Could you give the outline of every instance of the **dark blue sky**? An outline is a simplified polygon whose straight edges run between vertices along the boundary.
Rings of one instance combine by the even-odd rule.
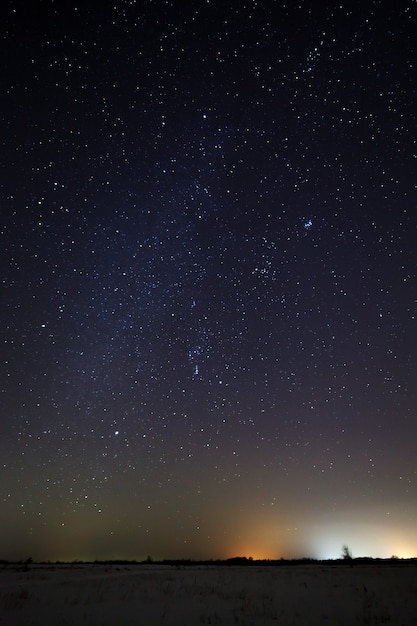
[[[415,3],[369,2],[329,3],[120,1],[109,3],[6,2],[2,5],[1,134],[1,356],[0,387],[1,521],[0,557],[45,559],[174,557],[215,558],[243,554],[256,557],[339,556],[343,542],[355,553],[381,556],[417,554],[416,469],[417,406],[416,151]]]

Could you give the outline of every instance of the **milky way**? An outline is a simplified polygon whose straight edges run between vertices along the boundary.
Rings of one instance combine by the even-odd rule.
[[[357,2],[335,3],[121,1],[109,3],[23,3],[11,0],[1,9],[3,30],[1,125],[1,353],[0,390],[1,522],[0,558],[74,559],[107,558],[186,558],[337,556],[347,542],[355,555],[408,556],[417,554],[416,459],[417,411],[416,145],[416,3]]]

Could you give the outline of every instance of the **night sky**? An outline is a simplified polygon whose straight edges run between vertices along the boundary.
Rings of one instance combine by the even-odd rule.
[[[323,2],[124,0],[98,2],[6,1],[1,5],[0,312],[0,558],[72,559],[219,558],[339,557],[345,542],[356,556],[417,556],[417,382],[416,1]]]

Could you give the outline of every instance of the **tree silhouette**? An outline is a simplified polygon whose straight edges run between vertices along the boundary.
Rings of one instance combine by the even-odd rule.
[[[342,559],[347,560],[352,560],[352,553],[349,547],[345,544],[342,548]]]

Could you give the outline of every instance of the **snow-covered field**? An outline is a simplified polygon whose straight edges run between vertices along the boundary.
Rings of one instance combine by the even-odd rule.
[[[228,626],[262,626],[366,625],[384,624],[409,626],[417,624],[417,565],[401,562],[394,565],[385,563],[350,566],[316,564],[312,565],[250,567],[173,567],[158,565],[107,566],[103,565],[37,566],[32,564],[27,571],[18,571],[10,566],[0,570],[0,626],[196,626],[202,624],[222,624]]]

